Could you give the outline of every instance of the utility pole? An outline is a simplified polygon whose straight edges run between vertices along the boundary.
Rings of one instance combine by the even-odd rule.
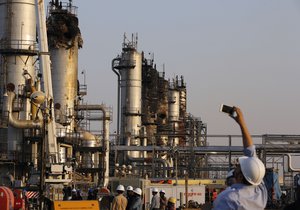
[[[186,172],[185,175],[185,198],[186,208],[188,208],[188,172]]]
[[[40,210],[43,210],[44,208],[44,203],[45,179],[45,142],[45,138],[47,134],[46,128],[47,120],[47,115],[45,111],[46,110],[42,110],[43,114],[43,123],[42,132],[42,136],[40,144],[40,160],[39,164],[40,172],[40,188],[39,192],[40,196],[40,202],[39,204]]]

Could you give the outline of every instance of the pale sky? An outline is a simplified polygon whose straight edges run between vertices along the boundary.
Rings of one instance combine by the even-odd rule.
[[[109,106],[113,106],[114,114],[114,121],[111,125],[111,133],[115,129],[117,110],[117,78],[111,69],[111,60],[121,53],[123,34],[138,33],[138,50],[153,54],[158,71],[162,71],[165,63],[166,78],[173,78],[177,75],[183,75],[187,86],[187,111],[207,124],[208,134],[241,134],[234,121],[219,111],[220,104],[224,103],[241,107],[244,113],[251,134],[300,134],[300,99],[299,95],[300,85],[300,0],[247,0],[202,0],[191,0],[187,1],[171,0],[154,0],[150,1],[132,0],[123,1],[73,0],[74,5],[78,6],[79,23],[84,43],[79,55],[79,72],[85,69],[88,88],[88,94],[84,99],[90,104],[97,104],[104,103]],[[79,73],[79,80],[84,81]]]

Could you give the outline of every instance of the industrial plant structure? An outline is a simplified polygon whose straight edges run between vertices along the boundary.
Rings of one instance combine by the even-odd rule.
[[[189,156],[181,156],[181,159],[174,161],[177,156],[177,149],[198,146],[204,146],[206,143],[206,124],[201,121],[200,118],[193,117],[186,109],[187,103],[187,93],[186,84],[182,76],[177,76],[170,81],[165,78],[165,72],[159,72],[157,69],[153,59],[147,59],[143,52],[138,52],[137,47],[137,35],[133,35],[129,41],[125,35],[124,36],[121,55],[112,60],[112,69],[117,76],[119,113],[118,118],[119,131],[117,145],[123,145],[128,148],[123,150],[118,149],[117,157],[118,163],[132,169],[133,173],[137,176],[142,177],[146,176],[155,178],[160,177],[170,177],[174,176],[175,172],[183,177],[185,173],[191,167],[195,167],[195,165],[191,165]],[[157,146],[162,148],[166,147],[166,151],[148,151],[144,148],[150,147],[149,146],[153,148]],[[195,162],[200,163],[203,157],[198,157]],[[129,150],[137,146],[142,150]],[[178,164],[185,167],[174,168]],[[119,173],[118,167],[116,173]]]
[[[112,59],[111,73],[116,75],[117,96],[117,132],[113,135],[110,129],[112,118],[112,108],[102,104],[88,104],[83,100],[87,92],[87,85],[79,83],[78,74],[78,51],[83,45],[76,8],[71,0],[67,3],[51,0],[47,8],[47,18],[42,1],[32,0],[0,0],[0,177],[0,185],[16,188],[24,188],[28,191],[35,191],[52,200],[62,200],[67,186],[80,188],[85,192],[91,187],[107,187],[111,180],[134,179],[142,178],[150,180],[178,180],[188,177],[194,180],[213,180],[224,179],[227,172],[236,157],[241,154],[242,146],[235,143],[237,138],[240,142],[241,136],[225,135],[227,136],[207,135],[207,124],[187,111],[188,96],[187,85],[182,75],[169,79],[165,77],[165,72],[157,69],[153,58],[147,58],[143,52],[138,50],[137,35],[132,35],[130,39],[124,34],[121,54]],[[274,171],[280,171],[282,187],[292,193],[294,189],[294,177],[300,170],[292,166],[292,155],[300,152],[300,135],[263,135],[252,137],[258,140],[257,148],[260,158],[265,162],[266,166]],[[213,146],[216,138],[226,142],[219,146]],[[90,124],[97,124],[98,131],[90,131]]]

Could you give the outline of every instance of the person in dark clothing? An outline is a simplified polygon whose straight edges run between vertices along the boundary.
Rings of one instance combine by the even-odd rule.
[[[110,195],[107,195],[103,196],[100,202],[100,209],[103,210],[109,210],[114,197]]]
[[[72,188],[70,187],[66,187],[63,189],[64,197],[63,195],[63,200],[70,200],[71,198],[71,196],[72,192],[71,194]]]
[[[133,191],[132,201],[130,206],[129,209],[130,210],[142,210],[142,199],[141,201],[142,190],[139,188],[135,188]]]
[[[93,189],[89,189],[88,191],[88,195],[87,200],[93,200]]]
[[[77,192],[77,200],[83,200],[83,199],[81,195],[81,191],[79,190],[77,190],[76,194]]]
[[[298,210],[300,207],[300,188],[298,185],[298,189],[297,187],[295,194],[296,192],[296,199],[293,203],[289,204],[286,206],[285,206],[283,210]]]
[[[71,200],[78,200],[77,197],[77,193],[76,189],[72,189],[71,198]]]
[[[170,197],[168,200],[167,207],[166,205],[166,210],[176,210],[176,198],[174,197]]]
[[[96,189],[89,189],[88,194],[87,200],[97,200],[97,198],[98,190]]]
[[[129,209],[132,204],[133,198],[134,197],[133,188],[132,186],[128,186],[126,189],[126,193],[127,195],[126,197],[128,201],[127,205],[126,210],[130,210]]]

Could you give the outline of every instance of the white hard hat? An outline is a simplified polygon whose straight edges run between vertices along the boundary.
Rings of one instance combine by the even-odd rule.
[[[265,174],[265,167],[261,160],[259,158],[255,157],[248,157],[244,156],[239,158],[239,162],[241,167],[241,170],[245,178],[250,184],[255,185],[259,185],[263,179]]]
[[[75,188],[74,189],[73,187],[72,192],[77,192]]]
[[[160,190],[160,193],[164,193],[165,195],[165,190]]]
[[[135,193],[139,195],[143,194],[142,193],[142,190],[140,188],[136,188],[132,191]]]
[[[125,189],[128,191],[132,191],[133,189],[133,187],[131,186],[129,186]]]
[[[156,192],[157,194],[158,190],[157,188],[153,188],[152,192]]]
[[[120,191],[125,191],[125,189],[123,185],[118,185],[117,189],[115,190]]]

